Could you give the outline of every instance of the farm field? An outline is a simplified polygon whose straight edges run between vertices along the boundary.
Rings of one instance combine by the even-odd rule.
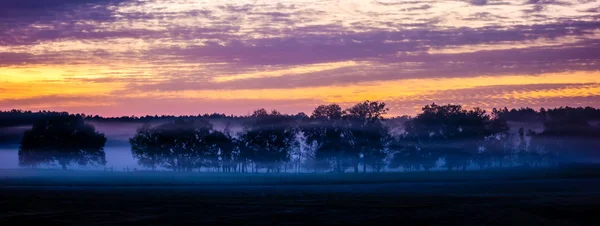
[[[241,174],[178,174],[167,172],[142,172],[128,173],[106,172],[47,172],[43,175],[36,171],[2,171],[0,186],[0,225],[38,224],[53,225],[175,225],[197,224],[222,225],[240,224],[245,225],[265,225],[278,224],[301,225],[333,224],[356,225],[430,225],[434,224],[455,225],[597,225],[596,211],[600,208],[600,178],[591,170],[551,170],[547,169],[518,174],[512,171],[487,172],[488,179],[482,180],[482,172],[431,172],[352,175],[320,174],[295,175]],[[255,183],[242,182],[251,177]]]

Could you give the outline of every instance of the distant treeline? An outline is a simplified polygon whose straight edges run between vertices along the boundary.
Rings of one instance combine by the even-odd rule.
[[[546,109],[541,107],[538,111],[528,107],[516,109],[514,108],[509,110],[510,109],[506,108],[499,109],[494,108],[491,113],[506,121],[523,122],[544,122],[547,118],[558,117],[566,117],[579,118],[584,119],[590,121],[600,120],[600,109],[595,108],[591,107],[563,107]]]
[[[596,120],[600,120],[600,109],[591,107],[575,107],[541,108],[537,110],[527,107],[509,109],[505,108],[494,108],[491,113],[500,118],[507,121],[520,122],[542,122],[548,117],[564,116],[581,118],[592,121]],[[89,121],[106,122],[150,122],[158,120],[191,119],[244,119],[251,118],[251,115],[228,115],[220,113],[178,116],[172,115],[160,115],[108,117],[104,117],[97,115],[88,115],[80,113],[72,115],[80,116]],[[63,115],[71,115],[67,112],[45,111],[27,111],[14,109],[7,111],[0,111],[0,127],[30,126],[38,120],[49,117]],[[304,112],[293,115],[285,115],[289,117],[303,117],[307,116]],[[410,118],[410,116],[387,118],[388,119],[403,119]]]
[[[533,110],[529,108],[493,110],[489,113],[480,108],[466,109],[459,105],[442,105],[432,104],[424,106],[421,113],[413,117],[383,118],[388,111],[385,103],[365,101],[345,109],[336,104],[317,106],[309,116],[303,113],[292,115],[260,109],[247,116],[208,115],[176,117],[170,116],[107,118],[51,112],[28,112],[14,111],[2,113],[8,115],[28,115],[35,119],[32,129],[25,132],[19,152],[20,165],[31,167],[56,164],[66,168],[72,164],[106,164],[103,149],[107,139],[87,122],[97,120],[133,122],[146,122],[130,140],[132,154],[139,164],[150,169],[168,169],[176,171],[265,172],[299,171],[364,172],[371,171],[378,172],[392,169],[415,170],[443,169],[448,170],[482,169],[500,167],[532,167],[549,166],[562,162],[598,159],[600,155],[600,127],[596,122],[600,115],[600,110],[593,108],[562,108]],[[216,129],[209,118],[240,119],[242,130],[234,133],[229,123],[224,129]],[[543,123],[543,128],[538,130],[522,127],[510,129],[509,121]],[[149,123],[158,119],[166,120],[158,125]]]
[[[192,116],[156,115],[153,116],[149,115],[140,117],[136,116],[108,117],[104,117],[97,115],[76,114],[72,114],[83,118],[88,121],[107,122],[149,122],[159,120],[189,119],[224,119],[226,118],[231,119],[246,118],[249,116],[244,116],[228,115],[216,113],[206,114]],[[71,114],[67,112],[45,111],[26,111],[14,109],[9,111],[0,111],[0,127],[30,126],[40,119],[56,116],[71,115]]]

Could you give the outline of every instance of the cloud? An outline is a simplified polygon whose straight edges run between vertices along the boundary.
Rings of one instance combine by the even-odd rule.
[[[86,106],[105,107],[111,105],[111,101],[107,97],[89,95],[85,96],[71,95],[53,95],[49,96],[43,96],[27,98],[13,99],[1,99],[0,104],[6,109],[16,109],[25,107],[29,109],[34,108],[40,109],[55,108],[71,107],[75,106],[77,107]]]
[[[531,5],[533,6],[529,9],[522,10],[526,13],[532,13],[539,12],[543,11],[546,7],[547,5],[564,6],[572,6],[573,4],[569,2],[565,1],[557,0],[527,0],[526,4]]]
[[[468,2],[473,5],[479,6],[483,6],[488,5],[488,6],[493,5],[497,6],[500,5],[510,5],[514,4],[510,1],[498,0],[462,0]]]
[[[149,95],[154,92],[167,93],[171,99],[185,99],[191,91],[224,91],[282,89],[303,89],[420,79],[474,78],[483,76],[534,75],[562,72],[586,72],[600,70],[600,39],[597,35],[600,19],[595,10],[600,6],[597,1],[570,0],[556,1],[501,1],[497,0],[403,1],[380,0],[376,1],[317,1],[300,0],[279,3],[263,0],[248,2],[191,1],[179,0],[157,1],[109,0],[0,1],[0,68],[22,68],[9,76],[31,76],[27,80],[43,84],[42,78],[50,78],[63,83],[60,90],[69,83],[115,86],[110,95],[118,96],[130,92]],[[322,65],[336,65],[341,62],[356,62],[352,65],[328,68]],[[60,102],[76,104],[73,100],[59,99]],[[29,94],[43,96],[43,88],[41,92]]]
[[[163,79],[157,83],[142,84],[147,77],[130,76],[118,77],[107,74],[105,78],[95,78],[89,81],[111,80],[132,83],[132,87],[140,87],[144,90],[252,89],[307,87],[352,84],[357,82],[439,77],[469,77],[485,75],[534,74],[576,70],[591,71],[599,69],[600,43],[590,35],[590,28],[598,24],[581,22],[519,27],[501,31],[494,28],[482,29],[462,29],[439,31],[417,30],[394,32],[357,33],[333,36],[323,35],[311,35],[290,39],[260,39],[243,42],[233,42],[222,45],[215,43],[200,46],[140,49],[138,53],[127,53],[134,50],[123,49],[123,60],[134,57],[158,66],[152,70],[155,75]],[[85,56],[100,60],[117,56],[115,52],[102,51],[92,52],[73,52],[63,51],[60,56],[53,54],[47,55],[13,54],[17,57],[8,57],[5,65],[14,63],[15,59],[35,63],[44,59],[55,62],[71,55],[76,59]],[[315,70],[303,73],[290,73],[280,69],[293,68],[303,68],[315,64],[332,64],[346,61],[364,62],[357,66],[332,69]],[[236,81],[214,82],[217,76],[237,77]],[[450,49],[450,54],[430,53],[432,48]],[[550,40],[550,45],[539,42],[540,37]],[[464,48],[469,50],[453,52],[455,48]],[[207,66],[189,67],[200,63]],[[572,40],[563,37],[578,37]],[[248,77],[249,72],[256,75]]]
[[[94,4],[95,5],[124,2],[121,0],[46,0],[42,1],[36,0],[5,0],[0,2],[0,6],[4,9],[44,9],[60,7],[67,5]]]
[[[484,29],[470,29],[466,28],[437,31],[424,29],[420,30],[410,30],[395,32],[368,32],[341,34],[325,34],[311,35],[301,31],[296,31],[298,35],[292,38],[273,38],[226,42],[222,45],[206,43],[202,45],[151,50],[151,54],[170,55],[190,62],[197,61],[228,62],[239,64],[266,65],[278,65],[303,64],[373,58],[383,58],[394,56],[399,52],[425,52],[431,48],[442,48],[450,46],[457,46],[483,44],[493,44],[504,41],[520,41],[535,40],[541,38],[553,39],[564,35],[581,35],[599,25],[598,23],[582,22],[580,23],[564,23],[534,26],[526,26],[510,28],[502,30],[498,27],[492,27]],[[336,30],[338,26],[330,26],[317,28],[322,31]]]
[[[15,65],[17,65],[29,62],[34,62],[33,57],[31,54],[23,53],[1,52],[0,53],[0,66]]]
[[[488,2],[488,0],[471,0],[471,2],[470,0],[471,4],[476,5],[486,5]]]
[[[39,19],[49,19],[48,16],[57,16],[53,19],[61,18],[56,13],[73,13],[78,10],[83,10],[90,12],[84,12],[90,16],[86,19],[104,17],[104,15],[97,14],[96,9],[100,8],[103,9],[111,5],[115,5],[131,0],[45,0],[41,1],[37,0],[4,0],[0,2],[0,19],[4,20],[8,18],[12,18],[16,20],[10,20],[11,22],[18,20],[24,20],[28,22],[43,21]]]
[[[556,5],[567,6],[574,5],[571,3],[566,1],[556,0],[527,0],[527,4],[531,4],[546,5]]]
[[[81,33],[99,28],[94,24],[113,22],[116,20],[111,7],[131,0],[47,0],[43,1],[31,0],[18,1],[14,0],[0,1],[0,28],[3,32],[0,36],[0,45],[27,45],[49,40],[54,40],[62,38],[70,38],[74,39],[85,35]],[[96,35],[88,33],[87,37]],[[106,32],[90,32],[95,34]]]

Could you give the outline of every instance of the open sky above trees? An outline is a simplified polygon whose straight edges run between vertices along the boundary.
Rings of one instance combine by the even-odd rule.
[[[272,1],[144,0],[23,0],[0,2],[0,110],[18,109],[80,112],[109,116],[159,114],[188,115],[209,112],[243,115],[259,108],[277,109],[284,113],[310,112],[319,104],[336,102],[345,107],[362,100],[385,101],[391,109],[388,116],[417,114],[426,103],[460,104],[467,108],[519,107],[600,106],[600,0],[446,0],[442,1],[342,0],[313,1],[301,0]]]

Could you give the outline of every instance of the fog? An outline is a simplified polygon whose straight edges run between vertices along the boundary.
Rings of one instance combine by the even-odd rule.
[[[93,165],[79,166],[75,164],[70,164],[68,169],[76,169],[120,171],[129,171],[150,170],[150,168],[139,165],[138,160],[133,158],[129,139],[135,136],[137,130],[145,123],[139,122],[100,122],[92,120],[88,122],[94,125],[95,129],[106,136],[107,140],[104,150],[106,162],[104,166]],[[8,142],[0,143],[6,146],[0,146],[0,169],[20,169],[18,155],[19,143],[24,131],[30,128],[29,126],[14,126],[12,127],[4,127],[0,132]],[[524,122],[508,121],[510,138],[506,143],[513,146],[518,145],[518,131],[522,128],[526,131],[530,130],[539,133],[544,132],[544,123],[540,121]],[[600,162],[597,152],[583,152],[573,156],[571,152],[576,151],[577,147],[566,146],[561,152],[560,158],[556,159],[556,162],[575,162],[596,163]],[[208,119],[214,130],[222,131],[226,130],[235,137],[242,131],[249,119]],[[407,120],[391,120],[386,121],[393,130],[388,132],[395,135],[405,132],[403,123]],[[300,148],[301,156],[307,159],[314,156],[313,150],[304,143]],[[390,172],[395,171],[406,171],[404,166],[392,168],[386,166],[394,153],[390,152],[387,158],[383,170]],[[291,159],[290,164],[306,164],[300,158],[298,152],[290,153]],[[440,157],[435,163],[430,170],[444,170],[445,159]],[[571,143],[596,143],[588,138],[582,138],[581,142],[572,138],[564,138]],[[157,126],[173,120],[160,119],[150,122],[151,126]],[[464,168],[475,169],[480,167],[474,161]],[[526,146],[531,146],[531,136],[525,136]],[[61,168],[56,165],[46,165],[38,168]],[[591,121],[591,126],[598,126],[600,121]],[[343,163],[345,168],[341,170],[351,170],[347,163]],[[299,171],[307,172],[312,170],[307,167]],[[455,143],[448,143],[447,146],[452,148]],[[159,166],[156,170],[169,170]],[[210,171],[213,169],[200,169],[198,171]],[[418,166],[416,170],[423,169]],[[299,168],[297,165],[291,168]],[[292,162],[297,160],[301,163]],[[321,127],[324,125],[315,125]]]
[[[128,143],[128,139],[134,135],[138,127],[142,125],[142,123],[92,123],[98,131],[105,134],[108,140],[104,150],[106,155],[107,165],[105,166],[77,166],[76,164],[68,167],[74,169],[101,169],[114,167],[114,170],[122,170],[125,168],[139,168],[137,162],[132,156],[129,144]],[[3,132],[13,138],[8,145],[0,147],[0,169],[15,169],[20,168],[18,161],[19,161],[18,157],[19,141],[24,131],[31,128],[31,126],[20,126],[18,127],[10,127],[2,128]],[[52,166],[44,166],[47,168],[52,168]]]
[[[139,169],[143,169],[132,156],[131,147],[128,140],[135,135],[136,131],[144,123],[105,123],[91,122],[99,132],[105,134],[108,140],[104,149],[107,163],[105,166],[79,166],[75,164],[69,166],[70,169],[78,169],[83,170],[87,169],[100,170],[107,170],[122,171]],[[18,163],[18,140],[13,140],[11,144],[0,148],[0,169],[17,169],[21,168]],[[233,133],[237,133],[242,130],[242,126],[230,124],[221,120],[209,120],[213,126],[214,129],[222,131],[227,127]],[[15,139],[19,139],[25,131],[31,128],[30,126],[20,126],[16,127],[10,127],[2,128],[2,132],[10,135]],[[152,127],[168,121],[158,121],[151,123]],[[40,168],[59,168],[59,166],[46,166]]]
[[[83,166],[79,166],[75,164],[70,165],[68,169],[89,170],[127,171],[140,170],[149,170],[138,164],[137,160],[132,157],[131,148],[129,144],[129,139],[135,135],[136,131],[144,123],[105,123],[91,122],[98,131],[105,134],[108,140],[105,149],[104,148],[107,164],[104,166],[95,166],[91,165]],[[0,169],[17,169],[21,168],[18,162],[18,144],[13,144],[8,146],[0,147]],[[222,131],[226,128],[234,134],[242,131],[243,127],[242,122],[229,123],[222,120],[209,120],[214,129]],[[518,128],[530,129],[539,132],[543,131],[543,123],[539,122],[535,123],[509,122],[511,135],[517,133]],[[3,133],[18,135],[30,127],[18,126],[20,127],[8,127],[3,129]],[[595,156],[586,156],[585,162],[590,163],[596,163],[600,162]],[[443,159],[441,159],[432,170],[441,170],[440,165],[443,165]],[[43,166],[39,168],[60,168],[56,164],[49,166]],[[404,171],[402,168],[398,169],[391,169],[387,168],[386,171]],[[150,123],[154,126],[165,123],[161,121]],[[562,160],[574,161],[568,156],[563,156]],[[598,123],[594,121],[594,126]],[[582,159],[577,159],[580,163]],[[168,169],[158,169],[162,171]],[[468,167],[473,169],[473,166]]]
[[[100,170],[104,170],[106,167],[108,171],[111,168],[116,171],[123,171],[127,168],[131,170],[137,169],[141,169],[136,160],[132,156],[129,146],[110,146],[105,148],[106,159],[107,163],[106,166],[79,166],[74,164],[69,167],[71,169],[76,169],[83,170],[87,169]],[[0,169],[17,169],[21,168],[18,163],[18,148],[0,148]],[[41,168],[61,168],[58,166],[46,166]]]
[[[19,168],[18,161],[18,150],[16,149],[12,149],[0,148],[0,168],[5,169],[14,169]]]

